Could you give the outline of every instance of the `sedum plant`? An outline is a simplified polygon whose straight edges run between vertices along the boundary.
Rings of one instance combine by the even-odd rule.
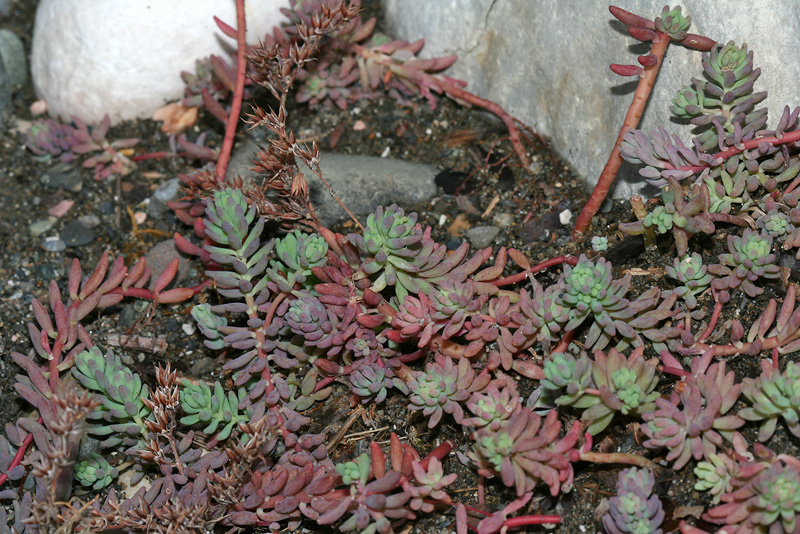
[[[180,394],[181,408],[187,414],[180,419],[181,424],[189,426],[200,424],[207,425],[203,429],[204,434],[215,434],[216,440],[224,440],[229,437],[233,428],[249,419],[246,414],[239,412],[238,406],[244,399],[246,392],[244,388],[239,388],[238,392],[229,391],[226,393],[218,381],[214,382],[213,391],[203,380],[195,383],[184,380]]]
[[[660,528],[666,514],[660,500],[654,493],[656,478],[650,470],[633,467],[620,471],[616,485],[617,495],[609,500],[609,511],[601,518],[604,529],[607,534],[660,534],[664,531]]]
[[[111,466],[107,460],[99,454],[93,453],[90,457],[80,462],[75,465],[75,478],[82,486],[89,487],[95,490],[100,490],[111,484],[118,475],[117,469]]]
[[[722,447],[724,443],[723,438],[729,441],[733,440],[734,431],[744,425],[744,420],[737,415],[728,413],[737,401],[741,388],[741,384],[734,384],[734,371],[726,372],[725,362],[711,364],[703,374],[688,377],[681,391],[674,390],[669,400],[661,398],[655,400],[657,409],[642,416],[646,423],[641,426],[641,430],[649,439],[643,443],[645,447],[651,449],[665,447],[669,450],[667,461],[674,461],[674,469],[679,469],[687,464],[691,458],[698,460],[709,457],[717,452],[717,447]]]
[[[767,360],[762,360],[761,364],[762,374],[755,378],[744,378],[742,392],[744,396],[751,405],[737,412],[740,417],[748,421],[761,422],[758,434],[758,441],[766,441],[774,434],[779,419],[783,419],[786,423],[789,430],[794,436],[800,437],[800,364],[790,361],[782,373]]]

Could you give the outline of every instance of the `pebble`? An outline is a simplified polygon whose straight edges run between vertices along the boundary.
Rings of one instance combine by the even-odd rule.
[[[66,244],[60,239],[56,236],[49,236],[44,238],[42,245],[43,249],[49,252],[60,252],[66,249]]]
[[[23,43],[15,33],[6,29],[0,29],[0,58],[7,74],[12,85],[17,86],[22,86],[27,82],[28,74],[26,56]]]
[[[434,179],[439,170],[430,165],[418,164],[398,159],[330,153],[321,153],[320,163],[323,174],[339,198],[363,222],[379,206],[388,206],[395,203],[399,205],[416,205],[429,200],[437,194]],[[308,181],[311,202],[317,209],[317,214],[323,224],[329,227],[349,218],[317,177],[301,164],[301,169]],[[247,183],[255,178],[255,173],[249,170],[257,147],[254,142],[249,142],[238,150],[230,162],[228,173],[232,176],[237,174]]]
[[[102,223],[100,219],[97,215],[91,214],[82,216],[77,219],[81,224],[89,228],[93,228],[98,226]]]
[[[40,182],[47,187],[57,189],[62,189],[67,191],[76,192],[81,191],[83,184],[79,171],[69,164],[63,163],[57,163],[40,176]]]
[[[174,258],[179,258],[179,263],[178,270],[176,275],[169,287],[179,287],[181,283],[188,277],[190,269],[187,259],[180,253],[175,245],[174,239],[167,239],[154,246],[146,255],[147,266],[151,269],[151,276],[148,287],[152,290],[158,277],[167,267]]]
[[[151,197],[147,207],[147,215],[156,219],[162,219],[168,211],[167,202],[175,200],[179,197],[181,183],[178,178],[174,178],[165,182],[158,187]]]
[[[512,224],[513,220],[513,216],[508,213],[498,213],[493,219],[492,221],[494,225],[500,228],[507,228]]]
[[[66,246],[73,247],[78,247],[86,245],[95,239],[96,235],[95,231],[89,227],[76,220],[67,223],[61,233],[61,238]]]
[[[37,237],[43,234],[51,229],[55,224],[57,220],[55,217],[50,217],[43,219],[39,219],[35,221],[29,225],[29,232],[32,236]]]
[[[491,225],[489,226],[479,226],[473,227],[466,231],[465,236],[474,248],[481,249],[491,246],[494,240],[500,232],[500,228],[496,226]]]
[[[218,365],[214,359],[209,357],[200,357],[192,364],[188,371],[188,375],[197,378],[206,377],[217,369]]]

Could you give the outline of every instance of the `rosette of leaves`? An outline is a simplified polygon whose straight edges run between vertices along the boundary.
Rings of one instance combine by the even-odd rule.
[[[416,223],[417,213],[410,213],[407,217],[401,207],[393,205],[387,208],[379,207],[375,213],[369,215],[362,235],[352,234],[348,236],[351,242],[359,248],[361,252],[371,258],[362,264],[362,269],[368,274],[378,274],[371,287],[378,293],[388,286],[396,286],[397,297],[401,299],[410,292],[409,286],[414,287],[409,275],[420,270],[413,262],[418,252],[419,244],[422,240],[423,231]]]
[[[410,379],[405,383],[409,391],[409,409],[416,411],[421,411],[424,416],[428,417],[428,427],[433,428],[438,424],[444,413],[451,414],[457,423],[461,423],[464,418],[464,413],[460,403],[466,401],[473,392],[483,390],[488,384],[490,377],[488,373],[482,373],[477,378],[469,361],[465,358],[461,358],[456,366],[448,356],[437,354],[434,362],[427,363],[425,371],[412,371]]]
[[[233,270],[206,271],[207,275],[214,280],[221,295],[232,300],[255,300],[266,286],[268,279],[264,276],[273,247],[273,240],[261,246],[261,235],[265,220],[257,215],[256,206],[249,206],[241,190],[228,188],[217,192],[207,205],[206,216],[203,221],[206,235],[214,244],[205,246],[212,260],[223,266],[229,266]],[[226,311],[255,313],[254,302],[245,307],[228,304]]]
[[[337,464],[335,468],[343,483],[349,487],[349,493],[345,495],[328,510],[321,514],[317,520],[319,524],[326,525],[335,523],[347,514],[350,515],[338,527],[340,531],[347,532],[356,530],[362,534],[373,534],[377,532],[392,532],[391,523],[403,519],[413,519],[417,516],[406,507],[411,495],[409,491],[401,491],[401,472],[391,471],[381,476],[375,476],[370,456],[364,452],[352,461]]]
[[[554,398],[557,405],[565,405],[577,408],[587,408],[599,402],[595,395],[584,396],[587,389],[595,387],[592,375],[592,362],[586,353],[582,351],[578,358],[569,353],[555,352],[543,363],[543,372],[545,377],[540,383],[543,389],[559,395]]]
[[[302,343],[306,346],[326,349],[332,345],[334,336],[339,331],[336,327],[338,321],[320,300],[317,296],[308,291],[295,291],[295,298],[291,301],[283,317],[292,333],[302,338]]]
[[[728,454],[722,453],[708,455],[707,460],[698,462],[693,471],[698,480],[693,488],[699,491],[708,491],[712,496],[712,502],[716,504],[720,502],[722,496],[733,491],[733,482],[739,475],[739,464],[731,458]]]
[[[780,272],[779,268],[775,263],[775,255],[772,251],[773,238],[769,235],[746,229],[741,236],[730,234],[727,243],[729,252],[718,255],[720,263],[709,266],[707,270],[717,277],[711,284],[716,291],[728,293],[735,289],[740,288],[751,298],[760,295],[764,290],[753,283],[762,278],[773,280],[778,279]]]
[[[679,257],[686,255],[688,250],[688,238],[692,235],[701,232],[711,234],[716,230],[714,224],[707,214],[710,203],[707,189],[700,185],[696,185],[692,188],[689,201],[685,200],[683,189],[677,179],[668,176],[667,183],[662,189],[661,194],[663,205],[656,208],[642,220],[630,223],[620,223],[619,228],[624,232],[631,235],[639,235],[643,233],[649,228],[653,228],[662,234],[672,231]]]
[[[187,414],[180,419],[181,424],[190,426],[198,424],[206,425],[202,432],[209,435],[216,433],[215,438],[220,441],[226,440],[230,436],[231,432],[237,424],[250,420],[247,415],[239,412],[238,406],[248,394],[244,388],[239,388],[237,392],[230,391],[226,393],[219,381],[214,381],[213,392],[210,386],[203,381],[194,383],[184,380],[180,395],[181,409]]]
[[[273,378],[275,389],[280,396],[283,406],[296,412],[301,412],[307,410],[312,407],[314,403],[326,399],[332,393],[332,388],[328,387],[318,388],[319,376],[319,372],[313,367],[305,373],[301,380],[295,373],[291,373],[285,378],[275,375]]]
[[[515,411],[520,404],[519,396],[509,384],[501,387],[494,383],[490,383],[484,392],[474,392],[466,404],[467,408],[473,415],[462,420],[462,426],[475,429],[484,428],[490,430],[497,430],[502,427]]]
[[[646,133],[637,129],[630,130],[624,134],[622,143],[620,147],[620,153],[624,160],[637,165],[644,165],[639,170],[639,174],[655,187],[664,187],[671,178],[677,181],[684,180],[695,173],[691,170],[680,170],[687,166],[697,166],[709,164],[713,161],[713,156],[688,148],[677,135],[670,135],[662,126],[657,129]]]
[[[737,533],[756,534],[766,533],[785,534],[797,532],[800,527],[798,515],[800,508],[800,462],[795,458],[788,455],[781,455],[779,459],[773,459],[770,464],[754,465],[755,476],[745,477],[734,480],[734,491],[724,494],[722,498],[724,503],[709,510],[702,516],[704,520],[717,525],[724,525],[723,530]]]
[[[792,224],[788,216],[779,210],[775,209],[759,217],[756,221],[756,227],[762,230],[767,234],[773,237],[782,238],[791,228]]]
[[[100,490],[108,486],[118,475],[117,469],[111,466],[106,459],[98,454],[94,453],[90,457],[80,462],[75,465],[75,479],[82,485],[86,487],[91,487],[95,490]]]
[[[660,17],[656,17],[654,21],[655,29],[659,32],[666,34],[672,39],[680,41],[686,38],[688,34],[688,30],[691,24],[691,16],[684,16],[680,6],[670,9],[668,5],[663,7]]]
[[[788,430],[795,436],[800,437],[800,364],[790,361],[782,373],[767,360],[762,360],[761,366],[762,370],[761,374],[755,378],[744,378],[742,388],[742,393],[751,405],[739,411],[737,415],[748,421],[761,422],[758,435],[758,441],[766,441],[772,436],[776,428],[778,420],[782,418],[786,422]]]
[[[587,431],[594,436],[606,428],[618,412],[627,415],[642,415],[651,411],[655,406],[655,401],[660,395],[654,390],[658,383],[656,372],[657,360],[653,359],[646,361],[643,357],[643,347],[634,350],[629,358],[612,348],[607,355],[600,351],[596,351],[592,369],[592,377],[599,394],[586,395],[575,403],[583,405],[595,400],[582,414],[582,421],[588,425]]]
[[[667,275],[681,283],[682,285],[672,290],[672,293],[683,299],[688,309],[691,310],[697,307],[697,303],[696,296],[706,290],[711,285],[713,278],[708,272],[707,267],[703,264],[701,255],[693,252],[691,256],[688,255],[674,259],[672,265],[667,265],[665,268]]]
[[[118,445],[135,446],[140,443],[141,438],[149,433],[144,421],[151,416],[151,411],[142,400],[149,398],[148,389],[138,375],[122,364],[120,358],[110,351],[104,356],[96,346],[78,354],[75,358],[75,365],[72,370],[73,375],[83,387],[95,393],[102,404],[92,413],[87,416],[88,420],[97,421],[97,425],[90,427],[89,432],[98,436],[108,436],[100,443],[100,447],[113,447]]]
[[[674,461],[674,469],[679,469],[688,463],[691,458],[698,460],[716,453],[718,447],[723,445],[723,438],[732,442],[734,431],[744,425],[744,420],[737,415],[726,415],[739,398],[741,384],[734,384],[735,376],[734,371],[726,372],[725,362],[711,364],[704,373],[687,378],[682,391],[673,391],[670,400],[660,397],[656,399],[656,410],[643,414],[644,423],[640,428],[649,439],[643,445],[649,449],[668,448],[667,461]]]
[[[404,382],[395,376],[393,370],[385,364],[381,356],[375,355],[360,360],[354,365],[354,369],[348,377],[352,394],[365,404],[371,402],[380,403],[385,400],[389,389],[396,388],[405,394],[409,391]]]
[[[709,199],[708,213],[730,213],[735,204],[740,210],[750,205],[749,187],[755,188],[757,181],[748,171],[744,162],[739,163],[739,157],[733,157],[724,162],[721,166],[701,175],[702,181],[706,188]]]
[[[470,247],[466,242],[449,256],[447,249],[432,239],[430,226],[424,230],[416,222],[417,216],[414,212],[406,216],[404,211],[395,204],[387,208],[380,207],[368,218],[362,235],[348,234],[348,240],[357,247],[364,259],[360,267],[366,275],[374,276],[371,289],[377,293],[389,286],[393,286],[398,300],[402,301],[406,295],[421,293],[432,294],[434,286],[449,280],[464,281],[469,274],[477,269],[486,258],[487,254],[479,253],[469,260],[463,261]]]
[[[602,349],[617,335],[622,338],[616,346],[621,349],[628,345],[642,345],[640,333],[654,341],[661,342],[674,333],[668,329],[659,329],[656,325],[672,315],[671,309],[672,303],[667,300],[660,303],[660,290],[654,288],[642,294],[634,302],[624,298],[630,287],[630,274],[619,280],[613,278],[612,265],[602,257],[595,263],[582,255],[575,267],[566,266],[557,285],[558,291],[557,304],[568,310],[568,320],[563,327],[564,331],[576,330],[590,316],[593,320],[583,344],[597,350]]]
[[[434,291],[430,296],[431,318],[438,323],[443,323],[442,338],[448,339],[461,333],[465,322],[471,315],[478,312],[483,306],[488,298],[488,295],[476,295],[475,283],[471,277],[461,282],[454,280],[446,280],[436,287]]]
[[[321,235],[312,235],[296,230],[276,240],[274,250],[278,260],[270,262],[271,267],[267,272],[271,281],[275,283],[279,291],[287,292],[292,290],[297,283],[304,289],[309,290],[319,281],[313,276],[312,268],[325,265],[327,261],[328,244]]]
[[[492,476],[499,475],[506,486],[515,488],[518,496],[528,493],[541,481],[547,484],[553,497],[563,488],[571,488],[574,473],[569,458],[570,451],[574,450],[580,431],[580,425],[576,421],[564,437],[559,438],[561,427],[556,410],[551,410],[544,419],[530,410],[519,405],[499,429],[495,430],[485,427],[477,430],[471,434],[474,444],[469,456],[478,465],[478,473],[484,476]]]
[[[458,478],[456,473],[445,474],[440,460],[436,457],[432,456],[425,467],[418,460],[411,463],[413,476],[411,480],[404,481],[403,488],[412,495],[408,505],[412,510],[430,514],[434,509],[433,500],[439,503],[446,504],[452,504],[450,497],[444,489]]]
[[[682,89],[674,102],[673,111],[677,116],[691,118],[693,124],[700,126],[714,124],[696,137],[703,151],[708,151],[723,146],[733,146],[753,138],[756,132],[765,126],[767,119],[767,108],[755,109],[755,106],[766,98],[766,92],[753,93],[754,84],[760,75],[760,69],[753,67],[753,53],[747,49],[747,45],[738,46],[730,40],[727,44],[718,43],[708,52],[703,53],[702,62],[706,80],[692,79],[692,86]],[[724,131],[724,136],[718,132],[718,128]],[[684,106],[684,99],[689,103]]]
[[[661,525],[665,516],[664,510],[658,496],[654,494],[655,478],[652,472],[648,469],[632,467],[620,471],[616,485],[617,495],[609,500],[609,509],[602,519],[603,527],[608,534],[662,534]]]

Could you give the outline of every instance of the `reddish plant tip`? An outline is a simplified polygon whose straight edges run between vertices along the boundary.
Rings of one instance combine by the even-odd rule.
[[[628,31],[631,36],[641,41],[653,41],[657,39],[658,35],[656,31],[651,30],[634,26],[629,26]]]
[[[634,65],[630,65],[610,64],[610,69],[615,73],[622,76],[642,76],[644,73],[644,68]]]
[[[684,39],[680,41],[686,47],[701,51],[709,51],[716,45],[716,41],[707,37],[689,33]]]
[[[655,25],[653,21],[634,14],[616,6],[609,6],[609,10],[613,16],[628,26],[642,28],[651,30],[655,30]]]
[[[639,63],[644,67],[651,67],[657,64],[658,60],[656,56],[652,54],[647,55],[642,55],[638,57]]]

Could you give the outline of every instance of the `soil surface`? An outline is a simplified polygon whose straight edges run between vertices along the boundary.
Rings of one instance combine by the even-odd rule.
[[[517,248],[534,263],[565,254],[592,253],[589,242],[569,242],[571,223],[563,224],[558,219],[571,213],[573,222],[588,194],[582,183],[556,155],[557,149],[533,133],[526,138],[533,162],[532,169],[521,169],[498,119],[441,98],[433,111],[422,100],[403,108],[386,95],[345,110],[329,107],[309,108],[292,104],[289,122],[298,138],[316,139],[322,150],[379,156],[389,147],[393,157],[432,164],[440,168],[438,197],[420,206],[402,206],[408,211],[417,211],[421,224],[433,226],[435,239],[453,249],[462,243],[467,229],[489,225],[500,229],[490,246]],[[87,272],[103,253],[125,254],[128,265],[175,232],[188,235],[192,232],[170,213],[136,223],[136,212],[147,212],[145,202],[163,182],[195,167],[181,159],[144,160],[132,174],[110,181],[96,182],[88,168],[65,169],[53,162],[37,160],[24,146],[24,137],[18,133],[21,121],[33,120],[28,107],[35,100],[30,85],[15,93],[13,115],[5,118],[8,133],[0,144],[0,241],[4,245],[0,257],[0,391],[0,422],[5,423],[31,411],[29,406],[17,398],[14,388],[16,367],[9,356],[12,351],[26,353],[31,349],[26,324],[32,319],[30,299],[46,300],[51,279],[63,289],[72,260],[77,257]],[[109,334],[135,333],[149,337],[166,336],[167,349],[163,355],[117,348],[150,381],[153,363],[168,361],[186,376],[221,377],[220,356],[204,348],[189,313],[190,305],[160,306],[153,312],[148,304],[128,303],[97,316],[91,326],[94,339],[102,344]],[[312,417],[315,431],[352,422],[343,443],[330,453],[334,461],[353,457],[372,440],[384,442],[392,430],[424,452],[443,439],[454,438],[464,452],[468,441],[455,424],[428,430],[424,419],[406,411],[404,398],[394,397],[371,414],[371,422],[348,419],[350,408],[346,387],[337,384],[334,394]],[[562,515],[563,521],[553,532],[586,533],[600,530],[595,515],[604,498],[612,496],[620,466],[577,464],[574,490],[554,498],[541,487],[527,512]],[[664,261],[675,256],[668,240],[658,252],[646,254],[640,238],[624,238],[615,224],[632,219],[626,202],[610,202],[594,222],[594,235],[607,236],[612,248],[606,255],[619,274],[638,267],[631,293],[634,297],[653,285],[670,286],[663,276]],[[676,473],[665,467],[657,472],[658,490],[667,510],[665,533],[676,528],[678,521],[698,512],[692,506],[709,504],[706,496],[693,491],[692,464]],[[156,122],[144,120],[113,127],[108,139],[139,137],[136,155],[166,150],[167,138]],[[637,442],[636,423],[618,417],[609,430],[598,437],[604,450],[643,453],[656,460],[664,456],[644,450]],[[64,236],[68,224],[80,220],[89,226],[94,237],[88,243],[52,253],[43,247],[47,236]],[[35,2],[20,2],[19,11],[1,25],[16,31],[29,47]],[[451,455],[445,467],[460,473],[453,498],[475,501],[476,478]],[[32,235],[31,225],[48,217],[47,210],[62,200],[74,200],[74,206],[41,235]],[[444,513],[416,523],[410,532],[445,532],[454,529],[453,514]],[[81,190],[53,189],[42,183],[42,175],[78,172]],[[219,145],[223,128],[214,118],[204,117],[190,136],[207,130],[209,147]],[[489,507],[512,501],[513,494],[496,480],[489,482]],[[709,254],[720,251],[725,237],[719,231],[717,236],[693,241],[693,249]],[[788,440],[781,424],[777,436],[771,448],[797,454],[796,445]],[[756,373],[757,363],[740,357],[733,364],[739,378]],[[203,280],[197,266],[190,266],[181,285],[191,286]],[[555,269],[537,276],[543,284],[553,283],[561,270]],[[758,302],[783,294],[782,288],[774,285]],[[534,387],[528,379],[520,378],[520,390],[527,395]],[[378,2],[366,2],[367,8],[381,19]],[[576,414],[564,412],[562,422],[570,423]],[[699,300],[710,309],[713,303],[707,294]],[[671,380],[663,380],[662,390],[669,392]],[[250,134],[239,132],[240,141]]]

